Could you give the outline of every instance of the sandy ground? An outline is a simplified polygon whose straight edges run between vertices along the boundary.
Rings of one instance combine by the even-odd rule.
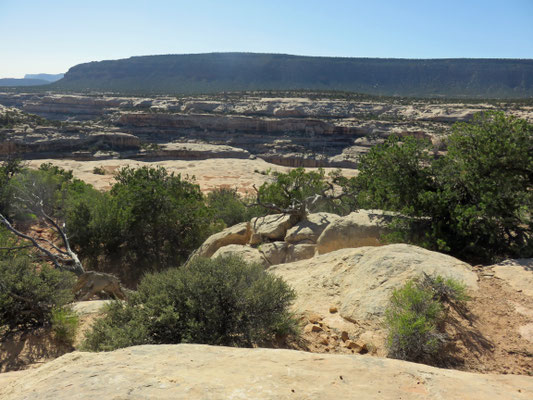
[[[28,161],[28,165],[33,168],[37,168],[43,163],[51,163],[73,172],[75,177],[91,184],[99,190],[108,190],[114,182],[113,174],[119,169],[126,166],[134,167],[149,166],[161,166],[174,173],[195,178],[203,191],[208,192],[220,187],[226,187],[237,188],[240,193],[254,193],[253,185],[259,186],[268,179],[264,172],[268,170],[283,172],[288,172],[290,168],[268,163],[260,159],[251,160],[247,159],[213,159],[189,161],[185,160],[172,160],[149,162],[125,159],[119,159],[92,161],[79,161],[64,159],[41,159]],[[351,169],[342,169],[343,175],[349,177],[356,175],[358,171]],[[105,169],[106,175],[93,174],[94,167],[99,167]],[[335,168],[325,168],[327,174]],[[307,168],[307,170],[316,170],[316,168]]]

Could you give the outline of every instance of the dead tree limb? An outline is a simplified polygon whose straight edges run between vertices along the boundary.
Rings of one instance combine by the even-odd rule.
[[[290,202],[289,207],[281,207],[276,204],[262,201],[260,192],[254,184],[253,187],[256,193],[256,199],[255,203],[245,205],[248,207],[260,206],[266,209],[279,213],[293,215],[297,216],[301,219],[305,219],[320,202],[339,200],[344,197],[353,195],[353,193],[344,191],[338,195],[334,195],[335,189],[334,185],[330,182],[325,182],[326,186],[321,192],[305,198],[301,200],[291,197],[291,193],[284,187],[281,188]]]

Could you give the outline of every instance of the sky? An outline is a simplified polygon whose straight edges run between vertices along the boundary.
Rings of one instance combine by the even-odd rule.
[[[328,0],[227,0],[223,1],[193,0],[186,1],[94,0],[0,0],[0,77],[22,77],[27,73],[60,73],[79,63],[141,55],[222,52],[234,51],[322,56],[404,58],[533,58],[533,0]]]

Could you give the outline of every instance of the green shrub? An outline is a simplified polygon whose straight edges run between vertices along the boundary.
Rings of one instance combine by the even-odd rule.
[[[294,332],[295,323],[287,309],[296,295],[282,280],[271,275],[258,265],[250,265],[237,257],[210,259],[195,259],[184,267],[146,275],[139,284],[138,291],[129,296],[127,304],[114,303],[107,308],[105,317],[97,321],[90,332],[86,335],[85,348],[94,351],[104,351],[139,344],[152,343],[156,344],[190,342],[216,345],[249,346],[271,339],[276,335],[286,335]]]
[[[273,178],[270,182],[266,182],[259,187],[258,194],[262,203],[271,203],[281,208],[285,209],[296,204],[304,202],[316,195],[321,195],[325,194],[330,197],[334,195],[331,183],[342,183],[341,187],[350,192],[353,185],[353,179],[348,179],[341,176],[339,171],[335,171],[327,178],[324,171],[321,167],[316,171],[311,171],[307,172],[304,168],[300,167],[285,173],[267,171],[269,175]],[[313,204],[308,204],[310,212],[330,212],[342,215],[347,214],[355,209],[355,203],[352,198],[346,197],[339,199],[323,198]]]
[[[67,272],[61,272],[44,265],[37,267],[27,254],[10,254],[6,256],[5,252],[0,258],[0,337],[18,331],[25,331],[48,325],[51,323],[53,309],[61,307],[73,300],[72,288],[75,281],[74,275]]]
[[[101,175],[105,175],[106,173],[106,172],[105,168],[96,166],[93,169],[93,174]]]
[[[79,319],[78,314],[69,307],[62,307],[60,308],[53,308],[51,315],[51,324],[55,339],[69,345],[73,345],[79,325]]]
[[[222,187],[214,190],[207,195],[207,206],[214,212],[214,219],[221,220],[229,227],[241,222],[249,221],[252,217],[263,216],[268,212],[264,208],[256,206],[257,207],[247,207],[246,204],[250,202],[249,199],[243,198],[238,194],[236,189],[226,188]]]
[[[212,233],[221,226],[214,221],[212,210],[208,208],[198,185],[180,176],[169,173],[163,168],[150,168],[144,167],[139,169],[123,168],[115,175],[116,182],[109,193],[90,192],[78,197],[72,197],[66,220],[72,246],[77,250],[87,266],[93,268],[102,268],[103,264],[107,270],[116,273],[120,278],[129,282],[136,282],[145,272],[159,270],[180,264]]]
[[[19,160],[15,159],[8,159],[3,161],[0,165],[0,214],[7,215],[11,208],[14,200],[14,191],[13,186],[11,181],[14,175],[20,172],[21,168],[21,164]]]
[[[434,279],[425,275],[424,279],[413,280],[408,282],[401,288],[394,291],[391,297],[390,304],[385,313],[385,322],[388,332],[388,357],[417,362],[433,363],[438,359],[444,357],[443,351],[447,337],[444,328],[447,318],[447,306],[462,307],[468,299],[465,285],[451,278],[447,279],[438,276]]]

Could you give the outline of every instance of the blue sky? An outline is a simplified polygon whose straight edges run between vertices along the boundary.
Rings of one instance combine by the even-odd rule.
[[[79,63],[97,60],[124,58],[136,55],[194,53],[225,51],[268,52],[307,55],[359,57],[426,58],[533,58],[533,0],[399,0],[395,1],[293,0],[159,1],[41,0],[0,0],[0,77],[21,77],[26,73],[60,73]]]

